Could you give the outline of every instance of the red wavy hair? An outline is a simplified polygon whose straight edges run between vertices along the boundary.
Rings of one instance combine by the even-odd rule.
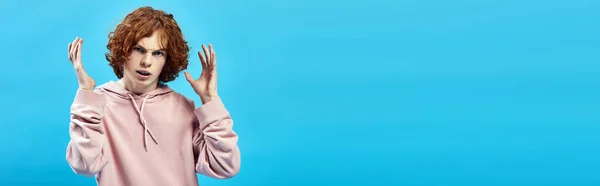
[[[188,61],[188,53],[190,48],[184,38],[181,30],[174,18],[172,14],[168,14],[162,10],[158,10],[148,6],[144,6],[136,9],[127,15],[122,22],[118,25],[114,31],[109,33],[109,40],[107,46],[108,52],[104,55],[118,78],[123,78],[123,65],[128,59],[132,51],[133,46],[140,40],[146,37],[150,37],[155,31],[159,31],[160,44],[166,51],[166,61],[164,66],[158,79],[159,83],[164,83],[172,81],[177,78],[180,71],[187,69]]]

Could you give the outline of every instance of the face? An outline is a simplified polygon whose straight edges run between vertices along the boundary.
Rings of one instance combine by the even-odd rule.
[[[161,72],[166,61],[166,52],[163,45],[160,45],[160,38],[158,32],[154,32],[151,36],[141,39],[137,44],[132,47],[132,51],[128,61],[124,65],[123,79],[126,83],[128,88],[135,92],[139,92],[150,91],[146,89],[152,89],[156,87],[158,83],[158,79]]]

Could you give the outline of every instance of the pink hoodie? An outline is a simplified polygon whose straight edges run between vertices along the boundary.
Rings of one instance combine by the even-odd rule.
[[[98,186],[198,186],[197,173],[215,178],[224,179],[234,177],[240,169],[240,151],[237,145],[238,136],[232,129],[232,119],[220,99],[213,100],[196,109],[193,101],[174,91],[165,85],[142,95],[134,95],[113,81],[111,81],[100,86],[93,91],[78,90],[71,107],[70,140],[67,147],[66,159],[75,173],[90,176],[95,175]]]

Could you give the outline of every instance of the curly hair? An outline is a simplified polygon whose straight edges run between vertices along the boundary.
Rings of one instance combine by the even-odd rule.
[[[160,45],[165,47],[166,51],[166,62],[158,79],[159,83],[164,83],[172,81],[177,78],[180,71],[187,69],[188,61],[188,54],[190,48],[184,38],[181,30],[177,23],[174,19],[172,14],[168,14],[164,11],[155,9],[149,6],[145,6],[136,9],[127,15],[122,22],[118,25],[114,31],[109,33],[109,40],[106,46],[109,51],[105,55],[106,59],[114,71],[115,75],[119,78],[123,78],[123,65],[128,59],[134,46],[137,42],[143,38],[151,36],[155,31],[159,31]]]

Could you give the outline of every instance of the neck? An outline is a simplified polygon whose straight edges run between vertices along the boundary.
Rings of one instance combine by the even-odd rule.
[[[137,84],[125,78],[124,78],[117,80],[117,84],[121,85],[123,88],[130,92],[134,94],[139,95],[149,92],[156,89],[158,87],[158,83],[156,82],[146,85]]]

